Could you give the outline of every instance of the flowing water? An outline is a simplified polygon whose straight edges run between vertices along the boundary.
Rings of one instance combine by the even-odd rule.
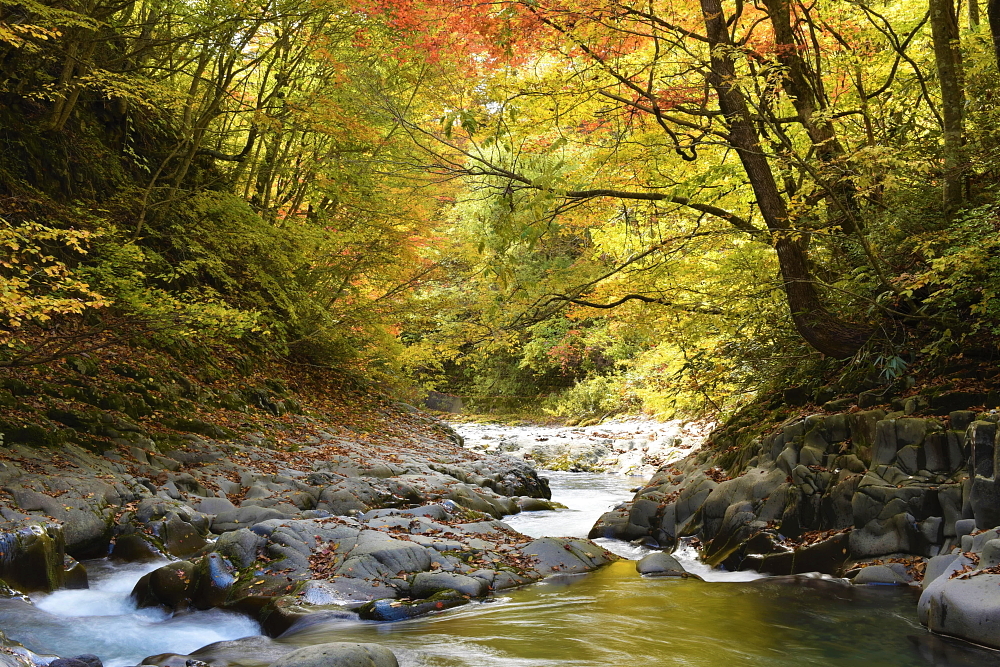
[[[377,642],[394,650],[403,667],[636,667],[650,665],[705,666],[778,666],[955,667],[1000,664],[999,654],[930,636],[915,620],[916,593],[907,588],[846,586],[826,580],[763,578],[751,573],[710,572],[685,552],[679,553],[686,566],[711,581],[646,579],[637,575],[632,560],[621,561],[592,574],[556,577],[496,599],[394,624],[335,619],[295,628],[276,642],[294,647],[338,641]],[[136,610],[127,596],[138,577],[160,564],[119,566],[90,562],[92,589],[84,591],[61,591],[37,598],[32,606],[16,600],[0,603],[0,628],[35,652],[65,655],[96,653],[111,667],[137,663],[145,656],[166,652],[186,653],[211,642],[259,634],[257,624],[237,615],[214,611],[169,616],[156,610]],[[529,535],[584,536],[601,512],[632,496],[631,489],[642,480],[613,475],[550,472],[554,498],[568,509],[523,513],[507,519],[512,526]],[[272,660],[256,649],[232,647],[226,654],[233,665],[264,667]],[[603,539],[604,546],[630,559],[640,558],[646,549]]]

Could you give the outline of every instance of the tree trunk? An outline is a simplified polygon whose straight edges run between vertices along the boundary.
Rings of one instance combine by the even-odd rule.
[[[803,57],[792,26],[789,0],[764,0],[773,30],[778,61],[785,67],[785,75],[782,79],[782,86],[796,110],[799,121],[807,132],[818,156],[825,165],[831,165],[844,158],[844,150],[837,136],[833,123],[828,119],[817,118],[816,113],[825,107],[821,95],[822,85]],[[856,190],[854,182],[844,165],[839,165],[830,176],[829,187],[830,194],[838,199],[839,203],[831,202],[828,207],[830,225],[838,226],[846,233],[858,232]]]
[[[959,34],[957,18],[953,0],[929,0],[930,18],[935,58],[942,99],[944,175],[943,204],[946,215],[952,215],[961,207],[964,197],[963,119],[964,89],[961,54],[959,46]]]
[[[746,100],[736,83],[736,66],[730,54],[732,46],[720,0],[700,0],[712,54],[708,78],[719,99],[719,104],[729,126],[729,141],[738,154],[754,193],[759,208],[773,240],[781,271],[786,295],[796,329],[806,342],[820,352],[838,358],[852,356],[874,333],[871,328],[846,322],[833,315],[824,307],[809,269],[806,251],[795,235],[788,218],[787,206],[779,191],[769,163],[761,148],[758,135],[754,129]]]
[[[995,55],[997,62],[998,68],[1000,68],[1000,0],[989,0],[987,8],[987,16],[994,47]]]

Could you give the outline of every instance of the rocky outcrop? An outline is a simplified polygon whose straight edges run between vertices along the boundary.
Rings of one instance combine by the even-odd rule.
[[[897,554],[932,557],[957,545],[956,522],[966,517],[985,527],[1000,522],[995,516],[993,452],[996,434],[996,415],[957,411],[942,419],[871,410],[831,415],[816,415],[792,421],[743,449],[751,455],[738,476],[730,478],[707,451],[662,468],[632,501],[604,515],[590,535],[632,540],[646,536],[671,549],[680,537],[697,537],[704,557],[710,564],[782,574],[812,571],[842,574],[850,562]]]
[[[698,546],[705,561],[731,569],[752,569],[778,576],[815,572],[851,577],[855,585],[915,585],[923,579],[919,618],[932,631],[1000,648],[1000,605],[996,591],[1000,581],[1000,526],[1000,443],[999,414],[956,410],[945,416],[915,416],[917,408],[932,413],[935,403],[950,408],[962,402],[950,393],[947,400],[909,399],[903,411],[861,410],[839,414],[818,414],[789,421],[764,437],[740,441],[720,432],[714,447],[665,466],[630,501],[602,516],[589,536],[652,540],[669,551],[681,541]],[[643,566],[652,572],[674,568],[668,561]]]

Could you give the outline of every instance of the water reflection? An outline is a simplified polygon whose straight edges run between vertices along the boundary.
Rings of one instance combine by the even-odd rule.
[[[506,601],[474,605],[438,615],[395,624],[338,623],[316,626],[286,635],[280,641],[300,645],[337,641],[377,641],[389,647],[399,655],[403,667],[510,667],[529,665],[540,667],[624,667],[634,665],[860,665],[904,667],[928,664],[907,636],[924,632],[915,619],[915,596],[909,589],[862,590],[832,583],[802,585],[762,580],[754,582],[712,583],[687,580],[643,579],[635,573],[634,564],[625,560],[591,575],[563,578],[514,592]]]

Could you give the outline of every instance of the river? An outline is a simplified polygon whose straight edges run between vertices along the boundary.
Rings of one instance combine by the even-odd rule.
[[[710,572],[687,553],[679,554],[685,565],[710,581],[645,579],[637,575],[633,560],[623,560],[592,574],[557,577],[512,592],[507,596],[408,621],[386,624],[338,618],[290,632],[276,641],[297,646],[338,641],[377,642],[395,651],[402,667],[634,667],[649,665],[708,666],[724,665],[909,667],[997,664],[996,654],[946,642],[929,635],[915,620],[916,592],[908,588],[844,586],[821,580],[789,582],[748,573]],[[7,635],[39,653],[70,655],[86,652],[98,654],[109,667],[135,664],[145,656],[168,651],[185,653],[212,642],[260,633],[255,623],[243,617],[215,610],[170,616],[154,610],[136,610],[127,595],[137,578],[159,564],[114,566],[102,561],[87,563],[95,583],[88,591],[61,591],[37,598],[30,614],[10,600],[0,605],[0,625]],[[564,510],[524,513],[508,518],[510,524],[528,535],[584,536],[601,512],[630,497],[637,478],[595,473],[550,472],[553,499],[567,506]],[[230,658],[232,664],[263,667],[269,663],[250,647]],[[602,539],[603,545],[631,559],[642,557],[642,547]]]

